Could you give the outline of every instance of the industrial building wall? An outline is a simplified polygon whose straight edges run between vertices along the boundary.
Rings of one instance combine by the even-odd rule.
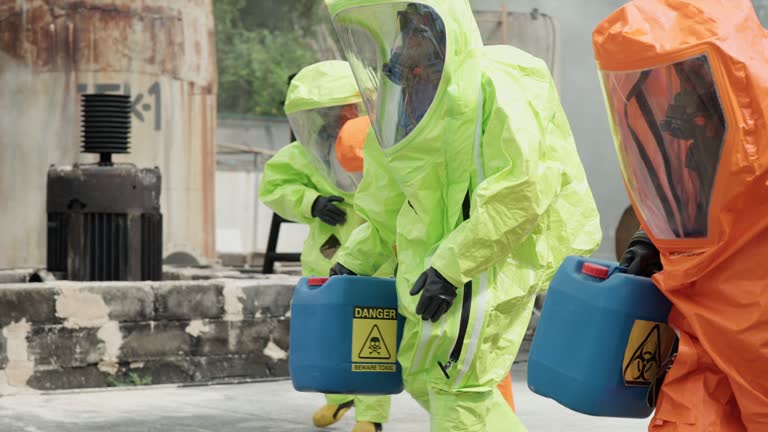
[[[221,254],[247,254],[265,251],[272,217],[272,211],[258,200],[256,193],[263,173],[255,171],[240,171],[218,170],[216,174],[216,236],[217,252]],[[282,226],[277,249],[280,252],[300,252],[308,233],[308,226],[297,224],[286,224]]]
[[[80,155],[80,95],[84,93],[109,93],[131,95],[131,154],[117,156],[114,161],[134,163],[140,167],[159,167],[162,173],[161,207],[164,216],[163,255],[179,253],[191,256],[201,263],[215,259],[213,197],[217,79],[212,0],[80,1],[0,0],[0,228],[0,268],[46,265],[46,174],[50,164],[63,165],[94,161],[93,155]]]
[[[270,155],[290,142],[290,129],[286,118],[266,118],[224,115],[219,117],[217,132],[218,147],[216,179],[216,235],[217,253],[224,254],[246,255],[265,251],[273,212],[258,200],[258,192],[264,164]],[[296,224],[287,224],[282,226],[278,244],[278,252],[300,252],[308,232],[307,226]]]

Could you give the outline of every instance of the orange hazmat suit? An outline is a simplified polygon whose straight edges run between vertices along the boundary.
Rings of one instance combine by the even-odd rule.
[[[648,429],[653,432],[768,432],[768,264],[768,112],[768,37],[749,0],[633,0],[605,19],[593,32],[593,45],[605,92],[607,108],[627,190],[640,222],[660,252],[664,270],[653,277],[656,284],[674,305],[668,321],[679,334],[679,353],[663,384],[654,419]]]

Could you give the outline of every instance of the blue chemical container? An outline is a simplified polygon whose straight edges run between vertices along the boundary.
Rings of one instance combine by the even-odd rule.
[[[397,352],[402,335],[404,318],[397,313],[397,297],[394,279],[354,276],[336,276],[332,278],[303,278],[296,287],[291,308],[290,349],[289,367],[294,388],[299,391],[367,395],[399,394],[403,389],[401,368],[397,360]]]
[[[632,418],[646,418],[654,411],[647,403],[648,392],[659,366],[666,361],[675,338],[674,332],[666,324],[671,304],[649,279],[625,274],[626,270],[615,263],[605,262],[579,257],[569,257],[564,262],[551,283],[532,345],[528,368],[528,385],[533,392],[553,399],[570,409],[589,415]]]

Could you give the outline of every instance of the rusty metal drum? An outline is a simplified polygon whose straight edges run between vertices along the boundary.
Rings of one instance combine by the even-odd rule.
[[[80,138],[79,93],[118,93],[132,96],[132,124],[130,154],[116,157],[116,161],[133,163],[140,167],[159,167],[164,178],[161,207],[166,219],[163,242],[165,254],[184,255],[204,264],[215,259],[214,230],[214,197],[216,102],[216,73],[213,0],[0,0],[0,204],[0,268],[41,266],[45,264],[46,238],[45,191],[47,169],[51,164],[62,165],[93,161],[79,154]]]

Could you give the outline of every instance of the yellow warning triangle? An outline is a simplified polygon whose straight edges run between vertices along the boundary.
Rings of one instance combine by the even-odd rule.
[[[661,336],[660,327],[657,323],[651,329],[635,350],[624,370],[624,376],[625,380],[628,384],[639,385],[647,385],[652,382],[661,364]]]
[[[368,335],[358,355],[359,359],[377,359],[388,360],[391,356],[390,352],[383,336],[382,335],[378,325],[374,325]]]

